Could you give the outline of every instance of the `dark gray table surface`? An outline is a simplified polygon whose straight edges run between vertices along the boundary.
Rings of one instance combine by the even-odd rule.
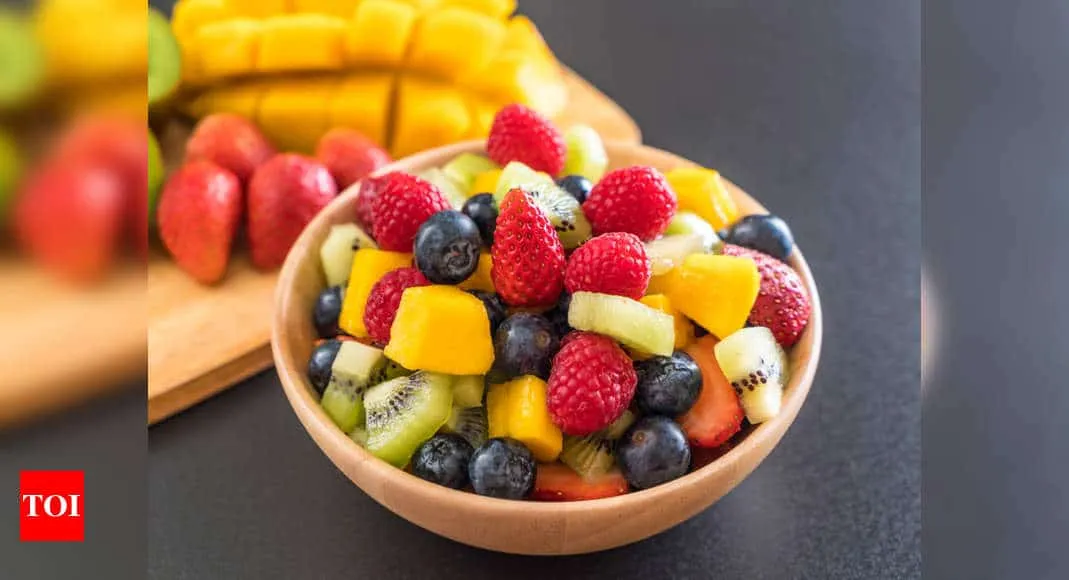
[[[607,0],[526,2],[520,7],[533,17],[560,58],[615,99],[638,120],[647,142],[720,170],[789,221],[818,281],[826,316],[824,353],[811,395],[785,439],[757,471],[717,505],[680,526],[639,544],[598,554],[554,559],[514,557],[473,549],[433,535],[392,515],[353,486],[321,453],[293,416],[272,369],[152,429],[149,437],[148,570],[152,578],[496,578],[594,577],[617,578],[911,578],[920,576],[921,444],[919,376],[920,146],[920,10],[917,3],[868,0],[689,1]]]

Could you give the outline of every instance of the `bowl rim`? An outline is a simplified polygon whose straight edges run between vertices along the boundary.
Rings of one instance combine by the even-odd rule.
[[[309,251],[317,231],[324,227],[334,209],[352,203],[359,189],[359,181],[342,192],[306,226],[288,254],[278,278],[272,320],[271,346],[277,373],[287,398],[305,429],[329,459],[344,471],[323,447],[320,438],[327,440],[347,454],[373,478],[397,488],[389,493],[396,498],[411,493],[434,496],[440,501],[474,510],[514,514],[518,511],[533,517],[625,508],[632,504],[664,500],[684,489],[701,487],[704,482],[719,472],[737,472],[735,486],[750,473],[739,466],[744,457],[761,452],[764,443],[769,439],[768,453],[777,446],[806,399],[818,367],[822,344],[823,320],[819,294],[809,266],[797,245],[787,261],[799,274],[810,296],[812,306],[810,320],[798,345],[811,335],[809,356],[800,360],[800,368],[794,368],[784,394],[783,406],[776,417],[755,427],[731,449],[709,463],[674,480],[650,488],[612,497],[578,501],[558,502],[501,499],[449,488],[421,479],[374,456],[335,426],[314,397],[303,371],[303,363],[296,360],[284,334],[285,316],[295,298],[293,281],[302,263],[300,253],[314,259],[319,253]],[[396,161],[376,171],[375,175],[427,165],[430,160],[467,152],[485,153],[485,140],[470,140],[427,150]],[[607,141],[605,145],[610,157],[626,152],[650,155],[671,166],[698,166],[693,162],[669,152],[644,145]],[[736,200],[743,200],[748,209],[767,212],[766,208],[725,177],[724,182]],[[382,501],[358,485],[377,501]]]

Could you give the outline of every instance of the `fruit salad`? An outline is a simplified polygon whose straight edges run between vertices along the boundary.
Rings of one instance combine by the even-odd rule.
[[[519,500],[570,501],[609,497],[656,486],[685,475],[729,449],[751,427],[778,415],[791,368],[787,354],[809,323],[811,304],[799,275],[787,264],[794,242],[786,222],[772,215],[742,216],[716,171],[686,167],[665,172],[638,165],[611,170],[599,135],[585,126],[561,131],[540,114],[520,105],[509,105],[495,115],[484,154],[463,153],[446,164],[414,175],[394,171],[362,180],[353,209],[354,222],[334,225],[320,247],[325,286],[310,315],[319,336],[306,372],[326,414],[345,433],[377,457],[432,483],[491,497]]]

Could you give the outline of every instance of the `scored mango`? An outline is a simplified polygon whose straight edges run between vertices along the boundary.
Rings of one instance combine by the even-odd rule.
[[[320,14],[296,14],[263,20],[261,44],[256,67],[260,73],[284,72],[296,70],[310,71],[335,70],[343,66],[345,59],[345,36],[347,29],[346,19]]]
[[[434,285],[408,288],[403,292],[390,333],[390,341],[384,349],[385,355],[406,369],[430,371],[453,375],[484,375],[490,368],[494,359],[494,351],[486,308],[480,299],[453,286]]]
[[[546,463],[555,461],[561,452],[563,440],[562,432],[552,421],[548,411],[546,400],[546,383],[536,376],[525,375],[503,384],[492,385],[487,393],[486,404],[490,437],[508,437],[518,440],[528,447],[538,461]]]

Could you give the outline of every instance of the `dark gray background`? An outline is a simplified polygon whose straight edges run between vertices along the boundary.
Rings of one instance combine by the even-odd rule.
[[[534,18],[561,59],[618,101],[643,127],[646,142],[719,169],[790,222],[818,280],[826,314],[826,340],[820,370],[809,400],[781,445],[755,473],[724,500],[692,520],[651,540],[602,554],[555,559],[522,558],[483,552],[434,536],[390,514],[354,487],[321,453],[294,418],[272,370],[150,430],[149,446],[149,572],[153,578],[399,578],[602,577],[625,578],[902,578],[919,576],[921,461],[919,372],[920,150],[920,11],[917,3],[877,1],[628,1],[526,2],[520,7]]]

